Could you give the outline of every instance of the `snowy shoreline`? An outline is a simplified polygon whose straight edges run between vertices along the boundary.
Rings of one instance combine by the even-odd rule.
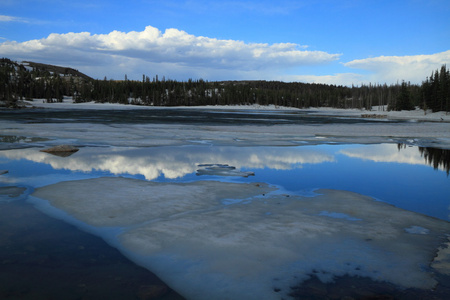
[[[165,124],[161,123],[123,124],[119,134],[116,128],[101,124],[94,126],[81,123],[62,123],[55,127],[54,124],[48,123],[35,124],[17,123],[13,126],[9,125],[12,120],[0,120],[0,127],[6,128],[2,134],[11,136],[42,137],[42,132],[52,132],[54,139],[70,139],[81,145],[94,145],[106,143],[115,146],[134,146],[139,147],[206,143],[220,145],[259,146],[282,146],[311,145],[335,143],[342,144],[369,144],[392,143],[446,149],[450,149],[450,116],[443,112],[430,113],[424,114],[423,110],[407,111],[387,111],[378,106],[372,110],[321,108],[300,109],[276,106],[210,106],[188,107],[162,107],[127,105],[104,103],[73,103],[72,98],[66,97],[62,103],[46,103],[43,98],[24,103],[29,107],[56,111],[97,110],[125,111],[134,110],[186,110],[212,112],[232,112],[241,113],[245,111],[252,113],[259,112],[269,115],[274,114],[285,114],[291,117],[298,113],[299,118],[306,115],[340,119],[354,119],[354,122],[321,122],[319,118],[317,123],[275,124],[264,126],[264,122],[256,124],[250,123],[244,125],[235,123],[216,125],[206,124]],[[363,120],[373,119],[373,122],[357,122]],[[84,134],[88,125],[89,135]],[[56,141],[47,145],[56,146]],[[174,130],[179,134],[173,135]]]
[[[372,110],[358,109],[345,109],[325,107],[312,107],[304,109],[272,105],[247,105],[225,106],[221,105],[211,106],[193,106],[159,107],[153,106],[129,105],[109,103],[98,103],[94,102],[82,103],[74,103],[71,97],[67,97],[60,103],[46,103],[44,99],[35,99],[32,101],[24,101],[24,104],[28,107],[56,109],[87,109],[110,110],[154,109],[200,109],[223,110],[253,110],[270,111],[274,110],[281,111],[299,111],[308,112],[309,114],[342,117],[362,117],[386,119],[413,120],[443,122],[450,122],[450,114],[443,112],[433,112],[429,109],[426,113],[419,108],[413,111],[387,111],[386,106],[374,106]]]

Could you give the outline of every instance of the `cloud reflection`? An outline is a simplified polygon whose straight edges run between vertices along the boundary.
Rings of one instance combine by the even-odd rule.
[[[166,178],[173,179],[182,177],[188,174],[195,173],[199,164],[227,164],[240,169],[259,169],[266,168],[282,170],[301,168],[303,164],[315,164],[335,161],[334,156],[326,152],[304,147],[300,148],[288,147],[284,148],[276,147],[213,147],[186,146],[182,147],[125,148],[83,148],[73,156],[62,158],[43,153],[36,149],[22,149],[0,152],[0,156],[12,159],[25,159],[36,162],[50,165],[55,169],[66,169],[74,171],[90,172],[95,170],[106,171],[116,174],[142,175],[149,181],[162,175]]]
[[[338,152],[352,158],[357,158],[365,160],[370,160],[376,162],[387,162],[417,165],[422,165],[431,166],[435,169],[449,173],[450,165],[450,151],[441,149],[420,147],[411,147],[404,144],[382,144],[378,145],[367,145],[362,147],[345,149]]]
[[[406,147],[401,149],[395,144],[380,144],[378,145],[369,145],[361,147],[344,149],[338,152],[352,158],[357,158],[365,160],[370,160],[376,162],[388,162],[403,163],[417,165],[428,165],[417,149],[417,147]]]

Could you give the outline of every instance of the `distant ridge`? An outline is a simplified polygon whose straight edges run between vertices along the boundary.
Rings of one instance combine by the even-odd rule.
[[[70,75],[80,77],[86,80],[92,80],[94,79],[85,74],[80,72],[77,70],[72,68],[66,67],[57,66],[48,64],[39,63],[28,61],[23,61],[22,64],[25,65],[42,70],[60,74],[63,75]]]

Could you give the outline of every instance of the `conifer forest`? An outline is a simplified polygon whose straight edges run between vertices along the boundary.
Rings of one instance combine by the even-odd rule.
[[[351,108],[370,109],[374,106],[386,106],[388,110],[411,110],[417,107],[426,110],[450,112],[450,71],[446,65],[426,76],[420,85],[403,81],[392,85],[382,84],[372,84],[357,86],[347,86],[309,83],[252,80],[234,81],[208,81],[201,79],[181,81],[143,75],[141,80],[128,80],[126,74],[122,80],[94,79],[74,69],[30,62],[19,63],[3,57],[0,61],[0,101],[7,107],[19,107],[20,100],[33,99],[43,99],[48,102],[61,102],[64,96],[70,96],[77,102],[117,103],[153,106],[189,106],[212,105],[272,105],[301,108],[316,107]]]

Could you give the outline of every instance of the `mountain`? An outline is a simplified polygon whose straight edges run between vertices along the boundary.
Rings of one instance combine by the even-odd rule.
[[[85,93],[84,90],[92,90],[92,85],[95,80],[87,75],[72,68],[33,62],[30,61],[18,62],[13,61],[7,58],[0,58],[0,107],[16,108],[21,106],[21,100],[26,99],[45,99],[49,102],[62,101],[64,96],[78,97]]]
[[[85,74],[77,70],[72,68],[53,65],[47,64],[39,63],[28,61],[24,61],[23,60],[22,65],[31,67],[32,68],[37,69],[41,71],[47,71],[53,73],[57,73],[57,74],[66,76],[69,75],[77,77],[80,77],[86,80],[92,80],[94,79]]]

